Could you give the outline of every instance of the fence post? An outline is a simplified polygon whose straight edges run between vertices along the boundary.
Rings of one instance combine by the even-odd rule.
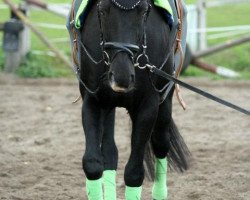
[[[9,50],[8,47],[5,50],[5,60],[4,71],[10,73],[15,72],[20,65],[22,61],[26,55],[30,50],[30,32],[28,28],[28,27],[23,24],[24,26],[24,28],[19,32],[17,36],[18,48],[11,49],[11,46]],[[28,10],[26,4],[23,4],[18,8],[26,15]],[[11,15],[11,19],[14,20],[18,20],[19,22],[19,18],[12,12]],[[8,43],[8,41],[4,41],[7,43]],[[6,31],[8,30],[3,30]]]
[[[187,5],[188,13],[187,17],[188,23],[188,28],[187,41],[189,46],[192,51],[197,51],[199,49],[198,42],[198,34],[197,30],[198,26],[198,17],[197,6],[193,4],[191,5]]]
[[[30,30],[28,26],[24,24],[24,28],[22,32],[21,33],[20,43],[21,43],[20,45],[20,49],[22,58],[26,58],[24,57],[30,52],[31,48],[31,38],[30,34],[31,36]],[[28,16],[29,9],[27,8],[29,8],[27,3],[26,2],[22,2],[22,3],[19,8],[20,8],[21,11],[24,12],[25,15]]]
[[[198,16],[198,46],[198,50],[202,50],[206,48],[207,47],[206,34],[206,2],[203,0],[198,0],[197,4]]]

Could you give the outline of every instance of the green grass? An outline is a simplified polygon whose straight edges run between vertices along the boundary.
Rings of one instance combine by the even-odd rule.
[[[243,79],[250,79],[250,44],[247,43],[218,53],[204,58],[205,61],[213,64],[230,68],[240,73]],[[17,73],[22,76],[34,77],[45,76],[54,77],[72,75],[72,71],[57,59],[46,56],[41,56],[29,55],[27,60],[19,69]],[[208,9],[207,16],[207,23],[208,27],[232,26],[237,25],[245,25],[250,24],[250,4],[237,4],[235,5],[231,5]],[[44,11],[31,11],[29,15],[33,23],[39,22],[52,23],[64,25],[65,23],[65,19]],[[68,37],[67,29],[63,30],[40,28],[39,30],[44,33],[47,37],[51,39]],[[217,76],[194,67],[189,67],[184,76],[208,76],[214,79],[220,78]],[[32,33],[32,49],[35,50],[48,51],[48,48]],[[70,45],[67,43],[56,43],[55,45],[62,51],[69,56],[70,54]],[[227,40],[236,38],[238,37],[229,37],[227,38],[213,40],[209,40],[208,45],[209,46],[222,43]],[[9,19],[9,10],[0,10],[0,23]],[[0,49],[0,70],[3,70],[4,58],[3,51]],[[46,2],[61,3],[68,3],[72,0],[50,0]],[[194,0],[185,0],[188,4],[197,2]],[[4,4],[2,0],[0,0],[0,4]],[[0,38],[2,38],[2,33],[0,33]],[[15,0],[16,3],[21,1]]]
[[[26,61],[18,68],[17,73],[19,75],[25,77],[33,78],[42,77],[60,77],[64,76],[65,77],[70,75],[69,72],[69,70],[63,67],[61,67],[60,63],[58,63],[50,58],[37,56],[36,55],[28,54],[27,57]]]

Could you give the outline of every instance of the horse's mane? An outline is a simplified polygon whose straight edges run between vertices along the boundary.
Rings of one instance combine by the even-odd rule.
[[[112,0],[113,3],[118,7],[125,10],[129,10],[134,8],[143,0]]]

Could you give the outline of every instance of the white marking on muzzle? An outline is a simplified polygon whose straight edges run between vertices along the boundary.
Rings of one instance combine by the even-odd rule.
[[[112,90],[116,92],[125,92],[129,89],[122,87],[118,86],[113,80],[110,85],[111,85]]]

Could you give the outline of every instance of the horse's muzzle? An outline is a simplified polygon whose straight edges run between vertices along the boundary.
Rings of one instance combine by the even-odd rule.
[[[125,93],[129,92],[133,90],[135,85],[135,75],[131,74],[128,80],[126,77],[123,77],[115,76],[113,72],[109,72],[109,82],[111,89],[115,92],[121,93]]]

